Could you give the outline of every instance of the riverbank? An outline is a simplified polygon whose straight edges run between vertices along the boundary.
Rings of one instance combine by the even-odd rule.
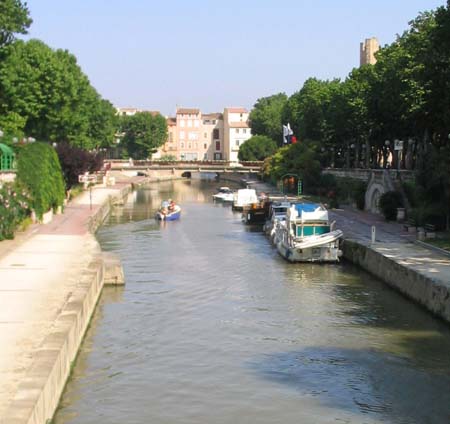
[[[379,278],[391,287],[422,306],[435,315],[450,323],[450,259],[447,255],[431,249],[425,243],[415,243],[416,237],[404,231],[402,224],[394,222],[386,222],[381,216],[349,208],[329,210],[331,219],[336,221],[336,228],[342,229],[344,233],[343,252],[344,258],[357,265]],[[255,188],[259,194],[263,192],[281,196],[271,185],[265,183],[252,181],[243,183]],[[374,226],[376,230],[376,240],[373,244],[371,231]]]
[[[14,240],[1,243],[0,256],[0,302],[2,306],[0,319],[0,424],[45,424],[51,419],[58,405],[60,396],[70,374],[71,368],[105,282],[120,283],[123,278],[120,266],[115,258],[102,254],[93,234],[108,214],[113,204],[122,202],[132,190],[133,185],[145,182],[145,178],[135,178],[122,181],[112,187],[97,186],[81,195],[68,204],[63,214],[57,216],[47,225],[34,225]]]

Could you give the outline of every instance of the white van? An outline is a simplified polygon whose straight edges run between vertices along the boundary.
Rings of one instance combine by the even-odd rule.
[[[233,203],[232,208],[235,210],[242,210],[244,207],[258,202],[258,197],[257,199],[256,191],[253,189],[241,189],[234,193]]]

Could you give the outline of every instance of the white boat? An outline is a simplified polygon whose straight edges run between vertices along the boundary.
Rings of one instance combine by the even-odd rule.
[[[233,202],[234,196],[234,194],[232,190],[228,187],[220,187],[217,193],[212,196],[214,200],[226,202]]]
[[[334,223],[329,223],[328,212],[322,205],[309,203],[296,203],[287,210],[286,220],[284,224],[278,222],[275,230],[276,246],[281,256],[291,262],[338,262],[342,253],[339,247],[339,242],[343,235],[342,230],[332,230]]]
[[[233,203],[232,208],[235,210],[243,210],[243,208],[259,202],[255,189],[240,189],[234,193]]]
[[[278,221],[285,221],[287,211],[290,207],[291,203],[287,201],[275,201],[270,204],[269,215],[268,219],[264,225],[263,230],[273,243],[274,240],[276,225]]]

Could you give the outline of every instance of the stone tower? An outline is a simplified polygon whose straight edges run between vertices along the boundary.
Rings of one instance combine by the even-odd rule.
[[[376,59],[374,55],[379,49],[379,44],[377,38],[373,37],[368,39],[360,43],[360,66],[367,64],[376,64]]]

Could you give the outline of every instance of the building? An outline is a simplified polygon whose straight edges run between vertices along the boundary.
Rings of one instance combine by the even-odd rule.
[[[223,113],[211,113],[202,115],[202,140],[205,150],[203,160],[223,160],[223,140],[224,128]]]
[[[210,113],[204,114],[197,108],[177,108],[175,117],[167,117],[168,135],[166,143],[151,157],[155,159],[161,159],[165,157],[172,157],[178,160],[210,160],[223,160],[237,162],[239,148],[242,143],[251,137],[251,130],[248,124],[249,112],[243,108],[225,108],[223,113]],[[129,108],[125,108],[124,112],[130,114]]]
[[[239,148],[245,141],[251,137],[251,130],[248,123],[249,113],[245,108],[225,108],[223,116],[224,118],[224,146],[223,151],[224,159],[231,162],[238,162],[238,154]]]
[[[360,43],[360,66],[367,64],[372,64],[372,65],[376,63],[375,53],[379,50],[380,47],[377,38],[373,37],[368,39]]]

